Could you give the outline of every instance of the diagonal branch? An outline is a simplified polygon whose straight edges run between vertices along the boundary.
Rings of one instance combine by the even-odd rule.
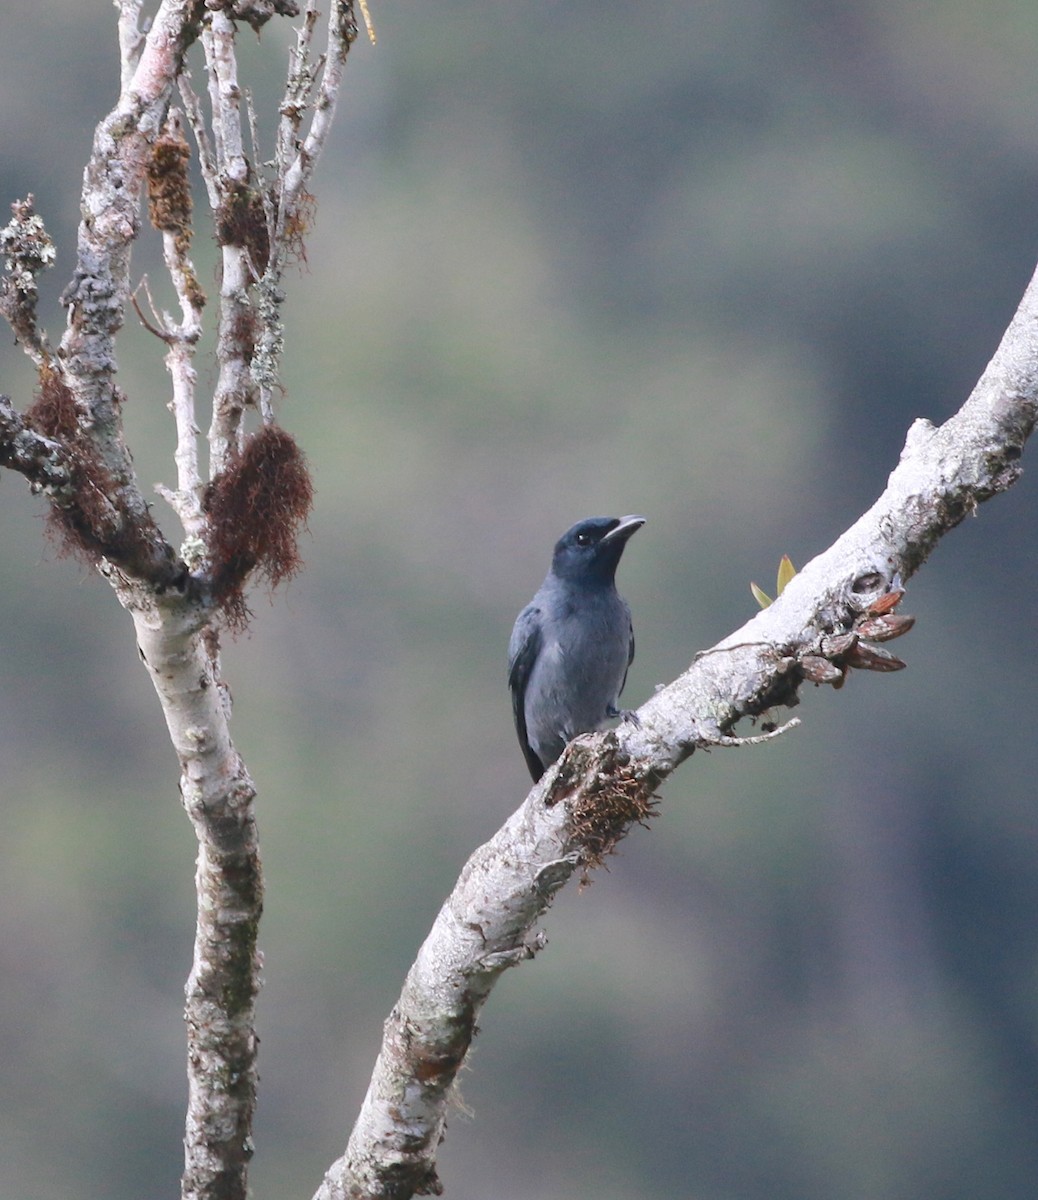
[[[137,67],[144,39],[140,26],[140,18],[143,0],[117,0],[117,6],[120,11],[118,25],[121,71],[120,86],[123,94],[128,90]]]
[[[983,501],[1009,488],[1020,475],[1018,460],[1038,418],[1038,279],[1036,273],[993,359],[966,404],[939,429],[921,420],[913,424],[899,462],[877,502],[833,546],[810,562],[773,604],[695,661],[687,671],[638,709],[639,724],[623,723],[616,731],[577,738],[498,833],[471,856],[421,948],[387,1024],[370,1086],[345,1153],[329,1170],[315,1200],[397,1199],[442,1191],[436,1172],[436,1150],[443,1136],[451,1088],[476,1030],[478,1013],[502,971],[533,956],[544,943],[536,924],[568,878],[597,864],[636,821],[645,822],[657,788],[696,748],[725,744],[738,721],[779,705],[794,706],[801,683],[819,677],[814,665],[829,659],[840,681],[849,664],[890,670],[890,657],[858,640],[881,635],[882,619],[898,600],[901,582],[918,570],[938,541]],[[900,618],[886,628],[904,631],[911,619]]]
[[[40,372],[46,369],[51,361],[52,353],[46,336],[37,323],[38,276],[54,262],[55,247],[45,229],[41,218],[34,210],[34,197],[30,194],[25,200],[12,202],[12,219],[0,232],[0,250],[4,258],[5,272],[0,281],[0,313],[9,324],[16,339],[33,361]]]
[[[142,519],[148,509],[136,482],[131,459],[123,438],[118,394],[114,380],[116,366],[115,337],[122,326],[129,292],[130,250],[140,230],[140,198],[151,146],[162,129],[172,92],[188,49],[197,36],[204,0],[163,0],[141,47],[128,28],[137,11],[134,3],[121,4],[120,38],[123,54],[123,85],[116,107],[96,128],[92,154],[84,173],[82,220],[79,227],[77,268],[63,299],[68,311],[68,322],[59,353],[64,382],[72,392],[86,428],[104,464],[122,493],[123,508]]]
[[[9,397],[0,394],[0,464],[24,475],[33,491],[43,492],[52,497],[61,496],[70,486],[73,468],[68,454],[62,442],[47,437],[34,430],[14,407]]]

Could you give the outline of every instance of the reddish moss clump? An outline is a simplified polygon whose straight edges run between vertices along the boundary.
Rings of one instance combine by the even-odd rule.
[[[176,120],[171,118],[161,136],[155,140],[146,170],[150,220],[154,228],[174,235],[176,247],[192,304],[202,308],[206,298],[195,276],[188,259],[192,234],[192,198],[189,174],[190,148]]]
[[[302,188],[295,209],[288,214],[285,224],[284,237],[288,261],[306,264],[305,239],[313,226],[316,212],[316,200],[314,195]]]
[[[555,803],[568,794],[570,806],[570,848],[578,854],[582,871],[581,884],[589,883],[589,870],[600,867],[635,823],[644,826],[656,815],[655,776],[639,773],[626,757],[618,752],[614,738],[607,735],[601,747],[574,746],[568,750],[555,786],[547,799],[547,803]]]
[[[146,167],[149,207],[149,217],[154,228],[184,236],[189,242],[191,234],[192,201],[188,171],[190,147],[176,126],[169,126],[153,145],[151,157]]]
[[[259,321],[254,306],[250,304],[245,306],[236,306],[231,321],[231,337],[235,346],[239,348],[242,358],[247,362],[251,363],[254,359],[258,333]]]
[[[240,246],[248,251],[253,267],[258,274],[262,274],[268,264],[270,253],[270,238],[266,215],[261,194],[251,186],[241,183],[228,185],[216,214],[216,229],[218,241],[222,245]]]
[[[151,519],[135,518],[126,511],[118,484],[101,460],[81,422],[79,409],[72,393],[58,372],[45,363],[39,370],[40,388],[35,400],[26,413],[26,420],[38,432],[60,443],[67,457],[70,484],[59,494],[52,495],[47,530],[57,543],[61,554],[76,556],[94,566],[104,556],[121,565],[143,570],[153,564],[152,543],[162,539]]]
[[[244,598],[244,586],[253,572],[274,587],[297,572],[303,563],[298,550],[298,533],[312,509],[313,488],[304,456],[290,435],[276,426],[267,425],[249,437],[242,450],[209,485],[204,498],[207,549],[210,561],[213,596],[233,628],[243,629],[250,614]]]
[[[72,393],[57,373],[45,363],[39,370],[40,389],[34,401],[26,413],[26,419],[31,426],[45,436],[67,444],[81,441],[82,435],[79,420],[79,411]]]

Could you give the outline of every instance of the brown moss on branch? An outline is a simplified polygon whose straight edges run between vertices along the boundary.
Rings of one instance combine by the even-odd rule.
[[[259,334],[259,320],[254,305],[250,305],[236,307],[231,318],[230,329],[230,336],[232,343],[244,361],[251,364],[254,358]]]
[[[39,370],[40,387],[35,400],[24,416],[29,427],[62,445],[69,473],[69,484],[59,489],[47,489],[51,507],[48,519],[48,532],[57,544],[60,554],[76,557],[95,566],[103,557],[142,577],[165,585],[171,582],[174,571],[173,554],[151,518],[136,516],[128,511],[119,484],[102,461],[96,447],[87,432],[73,394],[57,371],[45,363]]]
[[[82,441],[83,433],[79,417],[79,410],[72,392],[53,368],[45,366],[39,370],[39,390],[33,403],[26,412],[26,420],[34,429],[45,436],[69,446]]]
[[[295,0],[208,0],[207,7],[215,11],[223,10],[233,19],[247,21],[257,34],[266,22],[276,15],[293,18],[299,15],[299,7]]]
[[[285,261],[293,263],[306,263],[305,238],[313,227],[316,214],[316,198],[306,188],[301,188],[294,204],[290,209],[286,216],[283,234],[284,239]]]
[[[241,247],[247,251],[254,271],[258,277],[266,270],[270,256],[270,235],[262,197],[256,189],[248,184],[234,183],[227,188],[216,214],[216,231],[219,244]]]
[[[212,595],[233,629],[243,629],[250,614],[244,598],[245,584],[254,573],[274,587],[297,572],[303,564],[298,549],[298,532],[305,524],[313,504],[313,488],[304,456],[290,435],[275,425],[267,425],[249,437],[243,448],[208,486],[203,503],[206,519],[206,542],[211,565]]]
[[[150,221],[155,229],[173,233],[185,239],[184,249],[192,238],[191,221],[193,205],[188,172],[190,148],[177,123],[170,121],[163,133],[154,143],[151,156],[146,168]]]
[[[649,820],[656,815],[655,777],[639,773],[628,758],[618,750],[614,735],[607,734],[600,745],[577,743],[567,751],[558,780],[549,797],[549,802],[557,802],[576,784],[576,791],[570,800],[569,847],[578,853],[583,871],[582,882],[588,882],[588,871],[602,865],[635,823],[647,827]]]
[[[191,302],[199,308],[205,304],[205,295],[194,274],[188,258],[192,236],[192,218],[193,204],[189,173],[190,147],[175,116],[171,115],[161,136],[155,141],[146,171],[150,221],[154,229],[174,235],[176,253],[185,274]]]

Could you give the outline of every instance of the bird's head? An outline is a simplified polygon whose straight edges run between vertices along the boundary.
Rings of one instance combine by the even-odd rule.
[[[558,578],[574,582],[611,583],[627,541],[645,522],[646,518],[636,515],[630,515],[619,518],[595,517],[584,519],[567,531],[555,545],[552,563],[552,573]]]

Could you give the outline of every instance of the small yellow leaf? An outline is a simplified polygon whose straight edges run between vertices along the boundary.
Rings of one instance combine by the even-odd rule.
[[[797,572],[788,554],[784,554],[779,564],[777,576],[777,595],[781,595],[787,585]]]
[[[751,592],[761,608],[764,609],[770,606],[772,602],[771,598],[755,583],[751,581],[750,586]]]

